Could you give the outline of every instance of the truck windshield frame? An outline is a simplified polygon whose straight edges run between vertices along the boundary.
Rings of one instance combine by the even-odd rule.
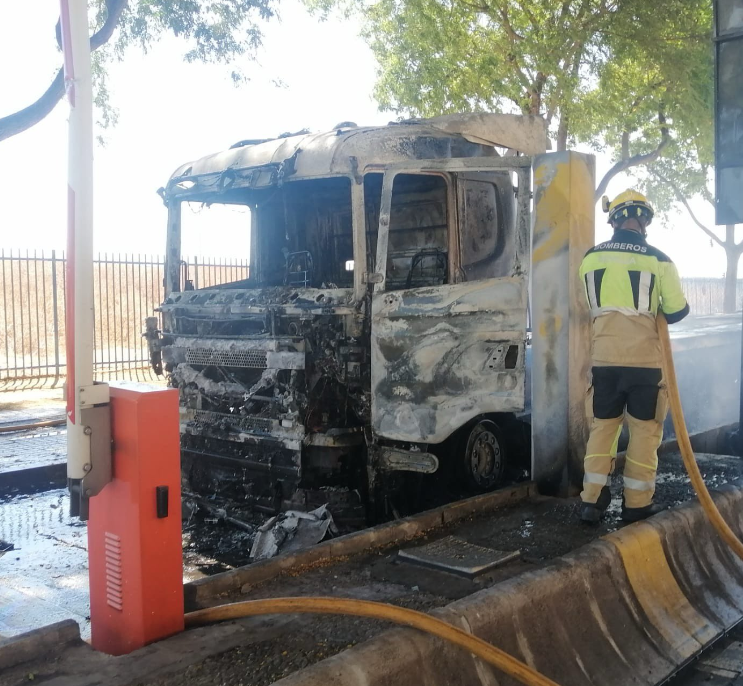
[[[206,206],[237,205],[248,207],[250,211],[250,277],[243,281],[221,284],[220,288],[259,288],[276,287],[299,288],[352,288],[356,282],[355,268],[360,262],[355,250],[354,180],[345,174],[328,177],[292,179],[281,184],[256,188],[243,187],[231,188],[219,193],[180,193],[170,199],[166,255],[166,296],[185,287],[174,266],[180,263],[182,251],[182,203],[202,203]]]

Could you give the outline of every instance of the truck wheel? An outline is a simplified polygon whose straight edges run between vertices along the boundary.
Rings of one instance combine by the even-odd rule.
[[[464,429],[460,443],[459,456],[462,478],[467,489],[476,493],[483,493],[494,489],[503,482],[506,471],[506,455],[501,430],[495,422],[489,419],[482,419]]]

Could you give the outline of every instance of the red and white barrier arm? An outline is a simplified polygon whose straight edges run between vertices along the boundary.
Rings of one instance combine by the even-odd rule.
[[[93,102],[87,0],[60,0],[60,6],[66,94],[70,105],[69,128],[68,193],[66,275],[66,339],[67,381],[66,386],[68,437],[68,479],[80,489],[82,480],[94,470],[91,442],[95,422],[85,410],[107,405],[109,398],[108,384],[94,384],[93,206]],[[93,495],[101,488],[89,488],[88,496]]]

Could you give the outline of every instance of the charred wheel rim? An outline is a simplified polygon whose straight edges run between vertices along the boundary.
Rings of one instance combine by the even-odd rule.
[[[491,488],[501,480],[504,472],[504,460],[505,456],[499,430],[496,424],[490,420],[481,420],[471,428],[466,443],[464,461],[467,475],[479,489],[486,489]]]

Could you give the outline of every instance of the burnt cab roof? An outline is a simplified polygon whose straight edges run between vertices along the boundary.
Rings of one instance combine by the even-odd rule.
[[[497,155],[493,146],[508,148],[529,155],[545,152],[547,138],[546,125],[541,117],[492,114],[444,115],[428,120],[411,120],[380,127],[358,127],[352,124],[343,124],[329,132],[323,133],[293,135],[265,141],[245,141],[225,150],[182,165],[171,176],[164,194],[171,196],[191,196],[248,186],[254,187],[270,185],[283,179],[312,178],[347,175],[411,159],[438,159]]]

